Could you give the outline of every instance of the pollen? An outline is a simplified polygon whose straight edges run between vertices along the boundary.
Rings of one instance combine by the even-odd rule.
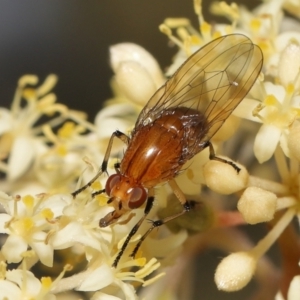
[[[23,197],[22,200],[26,207],[28,208],[32,208],[34,204],[34,199],[31,195],[27,195]]]
[[[66,146],[64,145],[58,145],[56,149],[58,154],[59,155],[63,157],[67,155],[68,152]]]
[[[286,90],[287,94],[293,95],[292,94],[294,93],[295,89],[295,88],[294,84],[290,83],[286,86]]]
[[[145,264],[143,268],[139,270],[135,273],[136,277],[143,278],[147,276],[159,268],[160,264],[155,258],[153,258],[146,264]]]
[[[101,195],[98,195],[95,197],[98,202],[100,206],[105,206],[107,204],[107,200],[108,200],[107,196],[103,194],[99,194]]]
[[[136,265],[141,267],[145,266],[146,262],[146,258],[144,257],[139,258],[135,259],[136,263]]]
[[[103,188],[101,182],[100,181],[97,181],[93,182],[91,186],[93,190],[98,191],[96,190],[101,190]]]
[[[191,43],[194,45],[201,45],[202,43],[202,41],[200,37],[196,35],[192,35],[190,36],[191,40]]]
[[[31,100],[36,99],[36,93],[35,89],[31,88],[26,88],[25,90],[24,88],[22,95],[27,101]]]
[[[251,20],[250,24],[250,28],[255,32],[257,32],[261,27],[261,20],[257,19],[259,18],[255,18]]]
[[[276,106],[278,103],[278,101],[274,95],[267,95],[267,96],[264,101],[264,104],[268,106]]]
[[[53,219],[54,215],[51,209],[47,208],[41,211],[41,213],[42,217],[49,220],[52,219]]]
[[[261,49],[263,51],[264,55],[265,58],[269,58],[271,54],[272,55],[274,51],[272,44],[269,41],[265,40],[266,41],[260,40],[257,44]]]
[[[41,281],[43,288],[49,289],[51,287],[52,283],[52,279],[49,277],[43,277],[42,276]]]
[[[18,220],[14,222],[13,222],[12,226],[16,233],[17,232],[20,236],[24,235],[34,227],[34,223],[32,219],[28,217],[25,217],[25,218]]]
[[[215,31],[212,36],[213,40],[214,39],[221,37],[222,35],[220,31]]]
[[[200,31],[203,35],[208,34],[210,34],[211,30],[211,25],[209,23],[205,22],[203,22],[200,26]]]
[[[58,136],[62,138],[67,138],[71,137],[74,132],[75,128],[75,123],[73,122],[66,122],[58,131]]]

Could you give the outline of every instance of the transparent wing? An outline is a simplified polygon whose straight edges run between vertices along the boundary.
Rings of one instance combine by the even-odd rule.
[[[161,88],[155,93],[141,112],[135,126],[136,130],[158,118],[165,109],[182,106],[199,110],[205,117],[208,123],[208,132],[201,140],[209,140],[217,131],[235,108],[246,95],[254,83],[261,70],[263,61],[263,56],[259,47],[253,44],[251,40],[245,36],[240,34],[230,34],[232,35],[223,36],[214,40],[203,47],[191,56]]]

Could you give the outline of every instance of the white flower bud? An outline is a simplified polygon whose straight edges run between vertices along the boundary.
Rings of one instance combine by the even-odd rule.
[[[297,299],[299,298],[300,284],[300,275],[296,275],[292,280],[289,287],[287,299]]]
[[[253,276],[256,269],[256,264],[257,262],[254,256],[247,252],[238,252],[229,255],[221,261],[217,268],[215,275],[215,282],[219,290],[230,292],[237,291],[241,289],[247,285]]]
[[[278,75],[280,79],[280,82],[285,86],[286,86],[290,83],[294,82],[294,81],[296,77],[299,72],[300,62],[300,47],[297,41],[295,40],[290,40],[288,44],[285,48],[281,54],[281,55],[278,66]]]
[[[143,107],[157,89],[157,87],[150,73],[142,66],[138,62],[132,61],[126,61],[119,64],[118,68],[115,69],[115,78],[119,88],[120,88],[127,98],[139,105]]]
[[[288,145],[290,152],[290,154],[294,157],[299,161],[300,161],[300,122],[295,122],[293,127],[290,130],[290,132],[288,138]]]
[[[214,160],[209,160],[204,166],[204,176],[206,184],[209,188],[216,192],[223,194],[230,194],[238,191],[246,187],[248,180],[249,175],[245,168],[240,165],[235,163],[241,170],[238,172],[234,169],[232,165]],[[230,159],[226,158],[226,160],[231,161]]]
[[[237,207],[243,216],[246,222],[250,224],[256,224],[262,222],[266,222],[272,220],[276,211],[277,203],[277,197],[275,194],[257,187],[250,187],[245,190],[238,203]]]
[[[113,71],[115,72],[123,62],[132,61],[130,62],[135,62],[151,74],[152,79],[155,83],[156,89],[162,85],[165,80],[160,68],[157,62],[153,56],[147,51],[142,47],[133,43],[121,43],[110,47],[110,60]]]

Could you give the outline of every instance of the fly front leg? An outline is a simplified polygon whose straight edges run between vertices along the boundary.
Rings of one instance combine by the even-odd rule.
[[[91,186],[98,178],[102,173],[107,172],[107,167],[109,158],[111,151],[114,138],[117,137],[127,145],[129,144],[130,139],[128,136],[121,132],[117,130],[111,135],[104,158],[100,169],[96,175],[85,185],[74,192],[73,191],[72,195],[74,199],[76,196],[87,188]],[[118,168],[119,164],[117,164],[119,163],[115,164],[115,168]]]
[[[233,162],[216,156],[215,153],[212,143],[209,141],[207,141],[204,146],[204,148],[209,147],[209,158],[210,160],[214,160],[229,164],[230,165],[239,173],[241,169]]]
[[[160,220],[152,221],[152,225],[141,238],[137,244],[136,245],[133,251],[130,256],[134,257],[136,254],[142,243],[146,238],[152,231],[153,229],[161,226],[164,224],[181,216],[187,212],[191,210],[192,206],[190,202],[187,201],[185,196],[174,179],[173,179],[169,181],[169,184],[178,200],[179,200],[183,208],[184,209],[180,212]]]
[[[142,218],[136,224],[131,230],[128,235],[124,243],[118,253],[116,258],[115,259],[113,265],[112,263],[112,267],[117,267],[119,261],[124,252],[128,245],[131,239],[138,230],[142,223],[145,219],[151,210],[153,206],[154,198],[154,189],[152,188],[149,190],[148,197],[144,211],[144,214]]]

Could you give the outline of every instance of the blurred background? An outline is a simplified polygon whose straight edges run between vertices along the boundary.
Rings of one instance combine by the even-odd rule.
[[[158,61],[162,69],[166,67],[171,63],[172,56],[177,52],[177,47],[171,47],[167,37],[158,31],[158,26],[168,17],[185,17],[190,19],[197,29],[198,24],[197,17],[193,12],[193,0],[105,0],[93,1],[75,0],[71,1],[51,0],[15,0],[13,1],[0,1],[0,106],[9,107],[18,81],[19,77],[25,74],[37,74],[42,82],[49,73],[56,73],[60,78],[55,90],[59,102],[66,104],[71,108],[88,112],[91,122],[106,99],[112,96],[109,84],[112,73],[109,64],[108,46],[122,42],[131,42],[138,43],[149,51]],[[223,299],[246,299],[254,285],[249,286],[241,292],[231,294],[219,293],[216,288],[213,279],[215,268],[224,254],[216,251],[202,254],[199,258],[197,265],[193,270],[195,280],[194,299],[208,300]],[[212,20],[208,10],[210,0],[204,0],[203,9],[206,20]],[[261,2],[257,1],[242,1],[249,7],[257,5]],[[265,233],[260,232],[257,239]]]
[[[197,18],[193,11],[193,0],[129,0],[125,1],[115,0],[88,1],[78,0],[69,1],[53,0],[40,1],[36,0],[15,0],[13,1],[1,1],[0,6],[0,105],[8,107],[12,99],[18,78],[24,74],[37,74],[42,82],[48,73],[56,73],[59,77],[59,81],[55,91],[58,97],[58,101],[66,104],[71,108],[83,110],[89,113],[90,120],[93,120],[103,101],[111,96],[109,81],[112,75],[109,64],[108,46],[122,42],[132,42],[140,44],[150,52],[158,61],[163,69],[171,63],[172,55],[177,52],[177,47],[171,47],[167,37],[158,31],[158,26],[168,17],[188,17],[194,25],[198,26]],[[208,6],[211,2],[207,0],[203,5],[204,15],[209,20]],[[251,1],[252,6],[258,3],[258,1]]]

